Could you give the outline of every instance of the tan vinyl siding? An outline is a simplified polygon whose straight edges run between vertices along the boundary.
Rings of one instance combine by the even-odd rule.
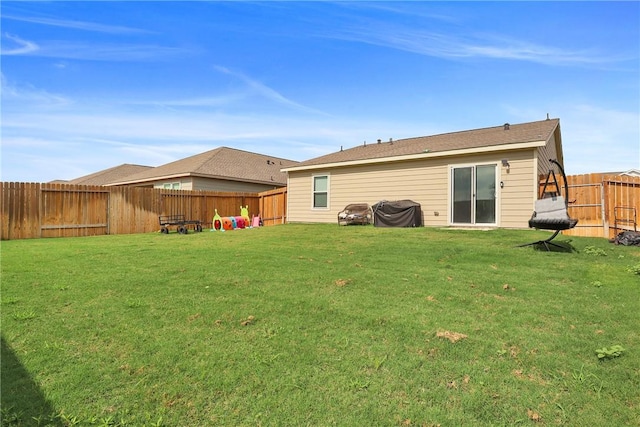
[[[421,204],[424,226],[447,226],[449,222],[449,204],[450,192],[449,175],[451,166],[495,163],[498,183],[502,180],[505,184],[505,189],[498,194],[498,226],[515,227],[525,227],[530,216],[534,197],[531,176],[534,170],[533,153],[530,149],[515,153],[510,153],[506,156],[499,153],[451,158],[442,158],[346,167],[321,170],[289,172],[289,187],[288,218],[290,222],[336,222],[338,212],[350,203],[366,203],[372,205],[382,200],[395,200],[410,199]],[[312,210],[311,177],[328,173],[330,177],[329,200],[329,208],[325,210]],[[502,158],[508,158],[511,165],[508,175],[500,163]]]
[[[556,167],[548,160],[551,159],[558,160],[562,163],[561,159],[558,159],[556,138],[557,136],[555,133],[547,142],[545,146],[539,147],[537,155],[538,159],[538,175],[547,175],[550,169]]]
[[[508,153],[507,158],[510,165],[509,169],[500,167],[500,176],[499,180],[503,182],[505,186],[500,190],[500,221],[499,226],[506,228],[527,228],[533,209],[536,188],[535,183],[536,172],[533,151],[525,151]]]

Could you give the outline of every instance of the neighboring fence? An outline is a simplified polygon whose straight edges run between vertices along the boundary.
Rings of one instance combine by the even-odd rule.
[[[201,220],[206,227],[210,227],[216,208],[221,216],[240,215],[240,206],[249,206],[250,215],[262,215],[263,205],[272,221],[264,221],[265,225],[285,222],[286,191],[273,190],[262,196],[258,193],[227,193],[223,192],[170,190],[135,187],[111,187],[37,183],[10,183],[2,182],[0,191],[1,209],[0,235],[2,240],[48,237],[64,237],[153,232],[159,229],[158,216],[184,214],[187,219]]]
[[[562,232],[566,235],[612,238],[619,232],[625,230],[633,230],[637,228],[638,215],[640,215],[640,177],[618,175],[586,174],[568,176],[567,181],[569,188],[569,215],[579,220],[576,228]]]

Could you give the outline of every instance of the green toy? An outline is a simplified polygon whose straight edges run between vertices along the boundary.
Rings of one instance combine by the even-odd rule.
[[[215,209],[215,214],[213,218],[213,226],[212,231],[218,231],[216,230],[224,231],[222,227],[222,219],[218,213],[217,209]]]
[[[240,216],[243,218],[244,218],[246,226],[249,227],[250,225],[250,220],[249,216],[248,205],[247,205],[244,207],[240,206],[241,212]]]

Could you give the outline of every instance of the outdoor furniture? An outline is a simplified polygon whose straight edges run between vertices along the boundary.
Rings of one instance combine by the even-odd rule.
[[[164,234],[169,234],[169,226],[176,226],[176,229],[179,234],[188,234],[188,226],[193,226],[195,232],[202,232],[202,225],[200,220],[186,220],[185,215],[181,214],[173,215],[159,216],[160,231]]]
[[[384,200],[377,203],[372,206],[374,217],[374,227],[422,227],[422,218],[421,205],[411,200],[388,201]]]
[[[633,232],[637,231],[637,213],[635,207],[623,206],[614,206],[614,231],[617,236],[618,230],[621,229],[624,231],[629,231],[631,226],[633,226]]]
[[[555,243],[551,242],[561,231],[573,228],[577,225],[578,220],[570,217],[568,213],[568,199],[560,194],[560,187],[558,184],[554,170],[550,169],[542,191],[542,198],[536,200],[533,213],[528,223],[530,228],[549,230],[553,230],[555,232],[548,238],[519,246],[543,246],[550,252],[550,245],[563,249],[565,248]],[[550,162],[556,166],[561,174],[564,182],[564,193],[568,198],[568,187],[567,180],[563,167],[555,160],[550,158]],[[546,191],[551,185],[554,190]]]
[[[345,207],[342,211],[338,213],[338,225],[349,225],[356,224],[365,225],[371,223],[372,215],[371,210],[368,204],[364,203],[357,204],[350,204]]]

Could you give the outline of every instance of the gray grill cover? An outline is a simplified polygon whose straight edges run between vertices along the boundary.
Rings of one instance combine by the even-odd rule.
[[[422,222],[421,205],[410,200],[401,200],[399,201],[381,201],[372,206],[374,217],[374,226],[379,227],[417,227],[422,226]]]

